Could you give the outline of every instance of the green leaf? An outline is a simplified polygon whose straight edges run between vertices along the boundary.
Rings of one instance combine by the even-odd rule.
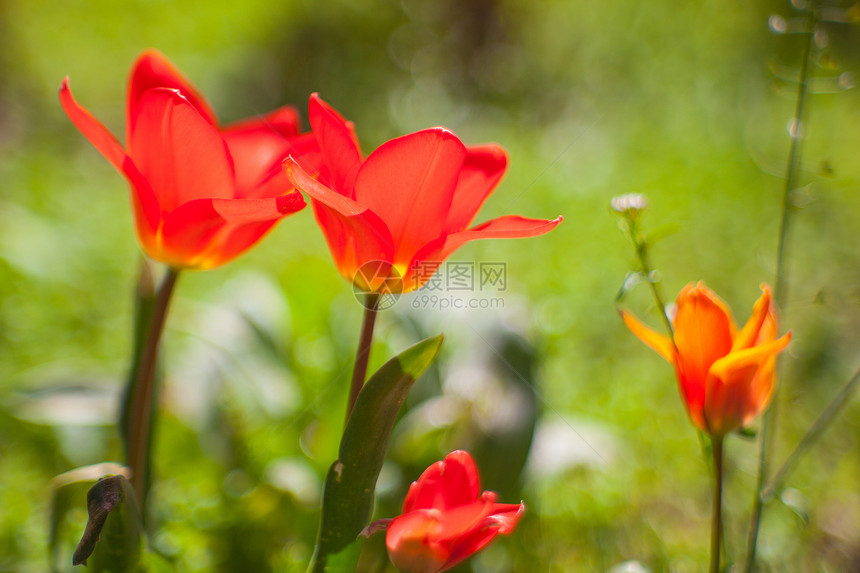
[[[385,457],[388,441],[399,411],[413,383],[430,365],[437,356],[443,337],[439,335],[425,340],[409,348],[382,366],[367,382],[359,395],[342,437],[338,459],[331,466],[325,483],[319,540],[309,571],[353,571],[358,551],[344,551],[357,537],[370,520],[376,483]],[[329,557],[343,552],[343,556],[334,557],[327,563]]]

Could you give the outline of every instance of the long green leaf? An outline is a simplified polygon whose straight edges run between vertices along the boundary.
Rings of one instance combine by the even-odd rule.
[[[425,340],[409,348],[382,366],[367,382],[359,395],[342,437],[338,459],[331,466],[325,483],[319,540],[309,570],[315,573],[326,571],[349,571],[353,569],[357,551],[344,551],[357,537],[370,520],[376,483],[385,457],[389,437],[400,409],[413,383],[430,365],[437,355],[444,337],[439,336]]]

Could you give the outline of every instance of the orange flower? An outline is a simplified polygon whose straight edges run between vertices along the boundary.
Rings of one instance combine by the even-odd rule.
[[[637,337],[656,351],[675,367],[681,394],[692,422],[699,428],[713,436],[719,436],[748,423],[767,406],[774,388],[776,355],[790,342],[791,332],[777,339],[777,324],[770,286],[762,284],[763,293],[754,306],[752,316],[739,332],[727,305],[700,281],[683,288],[676,300],[677,314],[673,322],[674,341],[644,325],[629,313],[623,311],[622,316],[627,326]]]

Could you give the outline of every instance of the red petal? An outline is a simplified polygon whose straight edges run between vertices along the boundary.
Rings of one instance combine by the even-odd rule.
[[[184,75],[160,52],[150,49],[140,55],[133,66],[128,85],[127,118],[127,141],[130,141],[130,136],[139,112],[139,106],[145,92],[155,88],[168,88],[178,90],[198,111],[210,124],[217,125],[216,116],[204,98]]]
[[[158,200],[162,213],[172,211],[184,203],[195,199],[210,198],[232,198],[234,193],[234,182],[233,168],[227,148],[217,130],[176,90],[159,88],[147,91],[141,99],[138,108],[138,120],[129,142],[129,153],[142,174],[149,182]]]
[[[264,199],[198,199],[184,204],[173,212],[166,215],[161,233],[160,256],[155,257],[173,266],[181,268],[211,268],[228,262],[248,249],[261,239],[279,219],[302,208],[304,204],[298,192],[279,197]]]
[[[354,186],[355,179],[363,159],[358,141],[352,123],[347,121],[315,93],[310,96],[309,107],[309,119],[312,131],[318,142],[322,156],[321,177],[328,186],[351,199],[355,199]]]
[[[523,504],[492,504],[486,511],[485,515],[458,539],[449,541],[450,555],[442,570],[445,570],[454,566],[486,547],[497,535],[511,533],[525,508]],[[443,515],[442,523],[444,524],[446,520]]]
[[[471,229],[435,239],[420,249],[409,265],[409,273],[404,279],[405,285],[414,284],[416,288],[421,287],[422,279],[414,276],[414,270],[422,268],[422,262],[441,262],[451,255],[454,251],[467,242],[480,239],[507,238],[524,238],[542,235],[550,231],[563,221],[563,217],[551,220],[530,219],[518,216],[506,216],[488,221]],[[430,278],[425,276],[423,283]]]
[[[306,193],[317,201],[344,216],[353,216],[361,214],[367,211],[367,207],[358,203],[352,199],[341,194],[335,190],[317,180],[301,166],[291,155],[283,163],[284,170],[288,178],[296,188]]]
[[[335,264],[342,276],[361,289],[374,290],[378,285],[364,285],[360,279],[356,282],[358,271],[365,264],[377,261],[391,263],[393,250],[390,234],[384,224],[374,213],[367,211],[355,216],[345,216],[314,199],[312,203],[317,221],[324,234]],[[381,280],[385,277],[377,277]]]
[[[314,210],[318,223],[325,236],[337,268],[345,279],[353,282],[360,267],[366,263],[373,261],[392,262],[393,247],[390,233],[384,223],[378,216],[361,205],[329,188],[313,178],[290,156],[284,163],[284,169],[288,179],[300,190],[311,196]],[[366,286],[359,284],[361,289]]]
[[[65,112],[72,122],[90,142],[118,171],[123,172],[123,164],[127,157],[126,153],[119,141],[85,108],[79,105],[73,97],[69,84],[69,78],[65,77],[59,91],[60,102]]]
[[[371,154],[360,169],[355,184],[356,200],[378,214],[390,229],[395,246],[394,264],[408,264],[420,248],[443,233],[455,186],[466,155],[466,149],[455,135],[441,127],[425,130],[388,141]]]
[[[300,158],[303,153],[293,144],[297,143],[307,147],[307,140],[313,140],[310,134],[302,141],[298,141],[298,114],[294,108],[284,107],[266,116],[247,120],[234,124],[221,132],[233,159],[236,175],[237,196],[246,197],[273,168],[280,170],[283,159],[291,153]]]
[[[444,232],[449,234],[461,231],[467,228],[474,218],[484,202],[500,181],[507,167],[507,155],[501,147],[494,145],[488,145],[467,148],[467,156],[457,182],[452,201],[445,225]]]
[[[73,123],[97,149],[119,171],[126,176],[132,187],[132,200],[135,212],[138,236],[145,249],[154,243],[154,237],[159,224],[160,213],[158,203],[149,183],[145,180],[114,136],[87,110],[76,102],[70,90],[68,78],[64,78],[59,94],[62,107]]]
[[[468,452],[457,450],[448,454],[444,460],[435,463],[426,469],[416,482],[412,484],[404,502],[403,510],[404,514],[417,509],[432,508],[443,510],[449,508],[472,503],[477,500],[480,490],[478,473],[474,462]]]
[[[439,512],[435,510],[419,510],[414,512],[406,513],[396,518],[390,523],[386,535],[386,546],[392,563],[401,571],[408,573],[437,573],[442,570],[449,556],[449,549],[444,543],[440,543],[437,538],[440,530],[439,517]]]
[[[510,534],[514,529],[519,519],[525,511],[525,506],[523,502],[519,504],[495,504],[490,518],[499,525],[499,534]]]

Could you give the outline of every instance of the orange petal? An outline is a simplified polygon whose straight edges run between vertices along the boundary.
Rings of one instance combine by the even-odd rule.
[[[723,301],[700,281],[697,285],[687,285],[677,296],[677,315],[674,322],[674,339],[679,357],[679,366],[686,380],[690,383],[704,384],[712,364],[717,360],[727,355],[731,349],[736,329],[729,310]]]
[[[730,354],[714,362],[709,372],[725,383],[735,383],[746,368],[759,365],[768,358],[777,354],[785,348],[790,341],[791,333],[788,333],[779,339]]]
[[[748,422],[763,409],[769,400],[773,388],[775,356],[786,347],[790,339],[790,333],[779,339],[740,351],[731,353],[713,364],[708,378],[704,409],[709,432],[721,435]]]
[[[750,318],[735,338],[731,351],[734,352],[748,348],[760,341],[759,336],[766,318],[773,313],[771,302],[772,298],[770,287],[766,284],[762,284],[762,294],[755,304]]]
[[[629,330],[643,342],[654,350],[670,363],[675,364],[676,360],[676,352],[672,341],[670,338],[659,333],[645,325],[630,313],[626,311],[620,311],[621,316]]]

